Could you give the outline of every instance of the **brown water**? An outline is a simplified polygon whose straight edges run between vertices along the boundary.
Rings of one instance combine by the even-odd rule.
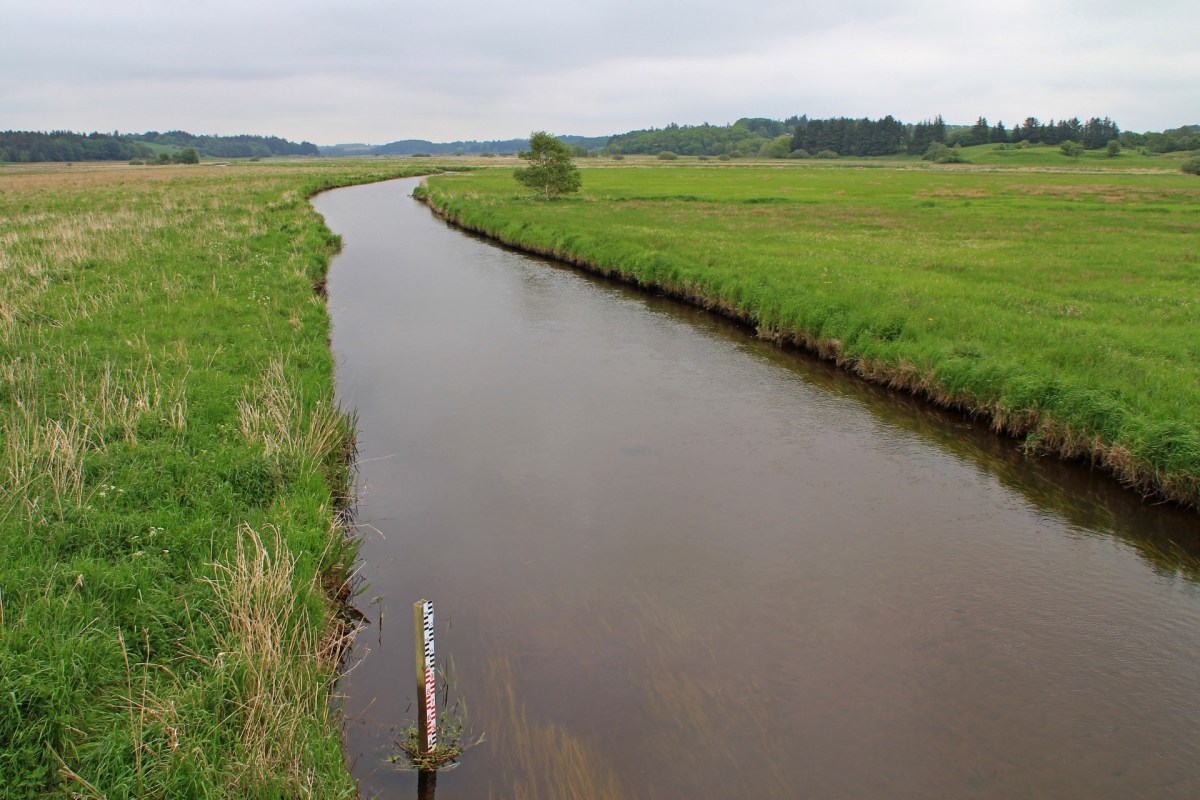
[[[415,717],[411,606],[425,596],[437,605],[439,657],[451,657],[472,728],[488,737],[436,783],[440,798],[1122,798],[1200,797],[1200,515],[1143,502],[1085,467],[1023,457],[1012,443],[963,418],[855,381],[826,366],[764,344],[708,315],[490,245],[449,228],[410,198],[411,180],[321,194],[313,203],[346,242],[329,280],[340,400],[359,413],[363,593],[359,605],[372,622],[357,642],[359,665],[345,680],[348,750],[365,795],[416,797],[417,778],[387,766],[394,726]]]

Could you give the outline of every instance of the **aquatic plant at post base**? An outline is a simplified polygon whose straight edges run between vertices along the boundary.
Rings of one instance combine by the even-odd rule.
[[[1200,305],[1192,268],[1200,225],[1200,200],[1188,176],[1164,169],[1152,174],[1074,170],[985,172],[902,168],[885,172],[810,161],[783,161],[771,167],[610,167],[588,170],[585,202],[558,204],[514,203],[503,174],[482,172],[454,182],[430,179],[428,201],[450,221],[521,248],[652,287],[752,325],[766,338],[807,348],[865,377],[986,418],[1038,451],[1091,461],[1138,491],[1200,506],[1200,368],[1194,359],[1196,310]],[[1064,166],[1075,163],[1046,147]]]
[[[392,741],[401,752],[388,758],[389,762],[404,770],[435,771],[452,769],[458,766],[458,760],[467,750],[487,740],[484,733],[474,734],[468,732],[468,716],[466,702],[460,697],[450,704],[451,680],[443,673],[441,693],[444,711],[438,715],[438,743],[432,750],[427,750],[416,723],[409,724],[401,732],[401,737]]]

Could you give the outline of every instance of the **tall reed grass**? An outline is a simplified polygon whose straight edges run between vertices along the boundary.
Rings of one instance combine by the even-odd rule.
[[[79,167],[0,173],[0,795],[6,798],[355,797],[355,788],[342,760],[332,694],[338,640],[348,634],[335,609],[356,549],[335,520],[347,492],[353,421],[334,404],[327,310],[315,293],[337,243],[305,200],[323,188],[400,176],[413,170],[393,163],[319,163],[181,168]]]

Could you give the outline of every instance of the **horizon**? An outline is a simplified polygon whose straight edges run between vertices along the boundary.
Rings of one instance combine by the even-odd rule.
[[[62,132],[86,136],[94,134],[133,136],[174,131],[181,131],[197,136],[228,137],[242,136],[279,137],[295,143],[307,142],[322,148],[358,145],[368,147],[378,147],[405,141],[417,141],[438,144],[504,142],[529,139],[529,134],[504,137],[437,139],[421,136],[404,136],[377,142],[362,140],[351,140],[328,143],[306,138],[294,138],[274,132],[249,132],[241,129],[234,133],[216,133],[209,131],[192,131],[179,127],[151,128],[142,131],[124,130],[117,128],[110,130],[74,130],[44,127],[20,129],[10,128],[1,132],[52,133]],[[703,122],[697,123],[685,123],[671,122],[603,134],[590,134],[549,132],[556,137],[609,138],[636,131],[661,130],[673,125],[683,128],[710,125],[714,127],[730,127],[742,119],[774,119],[779,122],[795,116],[805,116],[812,120],[819,118],[811,115],[799,114],[779,118],[742,116],[730,122],[722,123]],[[1160,132],[1188,127],[1200,127],[1200,123],[1183,122],[1156,129],[1138,129],[1121,126],[1121,131],[1136,133]],[[1093,116],[1037,117],[1042,123],[1075,118],[1085,121]],[[914,121],[891,115],[904,125],[913,125],[940,116],[936,113]],[[947,121],[942,114],[945,125],[952,128],[971,127],[976,121]],[[1002,121],[1008,129],[1023,121],[1028,115],[1011,123],[981,115],[993,126]],[[841,118],[863,119],[846,115],[835,115],[819,119]],[[1120,126],[1120,120],[1110,115],[1103,115]]]

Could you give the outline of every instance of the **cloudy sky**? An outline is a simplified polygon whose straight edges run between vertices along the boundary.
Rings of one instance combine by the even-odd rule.
[[[948,122],[972,123],[979,115],[1010,125],[1032,115],[1042,119],[1109,115],[1125,129],[1143,131],[1200,123],[1200,3],[1195,0],[1017,0],[980,4],[934,0],[741,0],[645,0],[496,2],[492,0],[212,0],[183,3],[172,0],[41,0],[9,4],[0,17],[0,129],[146,132],[181,128],[196,133],[276,135],[319,143],[516,138],[536,129],[595,136],[666,124],[727,124],[742,116],[879,117],[890,114],[910,123],[941,113]]]

